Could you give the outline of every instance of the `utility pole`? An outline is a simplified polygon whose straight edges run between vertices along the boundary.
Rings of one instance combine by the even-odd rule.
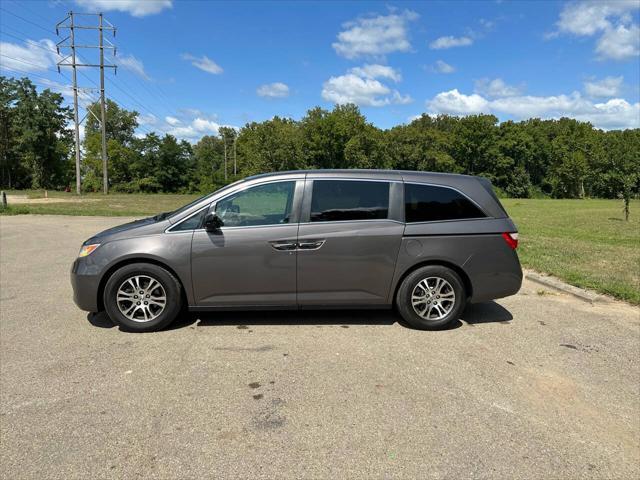
[[[75,36],[73,12],[69,12],[70,24],[70,34],[72,58],[72,77],[73,85],[74,107],[75,142],[75,150],[76,186],[76,191],[77,195],[81,195],[80,162],[80,146],[79,123],[78,97],[77,74],[75,42]]]
[[[234,155],[234,176],[238,175],[237,174],[237,154],[236,147],[237,137],[237,133],[234,137],[233,151]]]
[[[99,38],[100,60],[100,92],[101,114],[101,131],[103,170],[103,188],[104,194],[108,194],[108,165],[106,141],[106,125],[105,102],[104,70],[104,57],[103,34],[103,16],[101,12],[99,15]]]
[[[112,49],[114,57],[116,53],[116,47],[103,37],[103,30],[111,30],[115,38],[116,28],[105,19],[101,13],[75,13],[71,10],[65,18],[55,26],[57,35],[60,29],[70,29],[70,35],[57,43],[56,48],[59,55],[61,48],[69,48],[71,53],[57,63],[59,73],[61,67],[72,67],[73,74],[72,79],[73,83],[74,101],[75,150],[76,164],[76,194],[81,195],[81,159],[79,130],[82,123],[89,113],[97,120],[101,127],[103,174],[103,184],[104,194],[108,193],[108,170],[106,144],[106,122],[105,99],[104,68],[112,68],[117,72],[117,66],[112,64],[104,65],[104,48]],[[77,67],[98,67],[100,71],[100,90],[101,118],[97,117],[94,112],[89,109],[83,118],[79,119],[77,72]],[[99,30],[99,42],[97,46],[95,44],[81,45],[76,44],[76,30]],[[98,47],[100,60],[99,64],[91,63],[78,63],[76,50],[81,48],[93,49]],[[98,26],[88,25],[80,25],[75,22],[75,16],[98,17],[99,22]],[[108,47],[103,44],[105,40],[109,43]],[[70,44],[64,44],[67,40]]]
[[[224,148],[224,173],[225,183],[227,180],[227,149],[226,136],[227,135],[223,134]]]

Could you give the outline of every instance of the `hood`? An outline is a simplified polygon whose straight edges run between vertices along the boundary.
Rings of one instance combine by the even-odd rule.
[[[149,217],[113,227],[103,231],[93,236],[84,242],[84,245],[99,243],[104,243],[115,240],[134,237],[154,234],[162,232],[172,224],[169,221],[164,219],[161,220],[153,217]]]

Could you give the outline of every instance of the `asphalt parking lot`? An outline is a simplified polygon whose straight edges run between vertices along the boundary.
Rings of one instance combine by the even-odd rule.
[[[113,327],[104,315],[87,315],[72,303],[69,269],[82,241],[97,231],[127,220],[120,218],[47,216],[0,217],[0,475],[5,478],[406,478],[623,479],[640,477],[640,309],[616,302],[592,305],[526,281],[518,296],[470,307],[455,328],[437,332],[414,331],[401,325],[393,312],[221,313],[200,318],[185,317],[173,329],[153,334],[130,334]]]

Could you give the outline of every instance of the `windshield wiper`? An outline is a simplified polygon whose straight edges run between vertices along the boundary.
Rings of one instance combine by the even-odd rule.
[[[152,217],[154,220],[159,221],[166,219],[169,216],[174,212],[170,211],[168,212],[164,212],[156,215]]]

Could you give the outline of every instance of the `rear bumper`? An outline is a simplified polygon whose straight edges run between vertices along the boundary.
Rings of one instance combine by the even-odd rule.
[[[514,295],[520,290],[522,283],[523,275],[519,260],[515,251],[508,251],[499,256],[499,258],[481,258],[472,259],[465,267],[471,271],[470,277],[472,280],[473,293],[470,302],[475,303],[482,302]]]
[[[71,269],[70,278],[73,291],[73,299],[77,306],[82,310],[92,312],[96,312],[99,310],[98,305],[98,292],[100,279],[99,275],[85,273],[85,267],[83,259],[79,258],[74,261]]]

